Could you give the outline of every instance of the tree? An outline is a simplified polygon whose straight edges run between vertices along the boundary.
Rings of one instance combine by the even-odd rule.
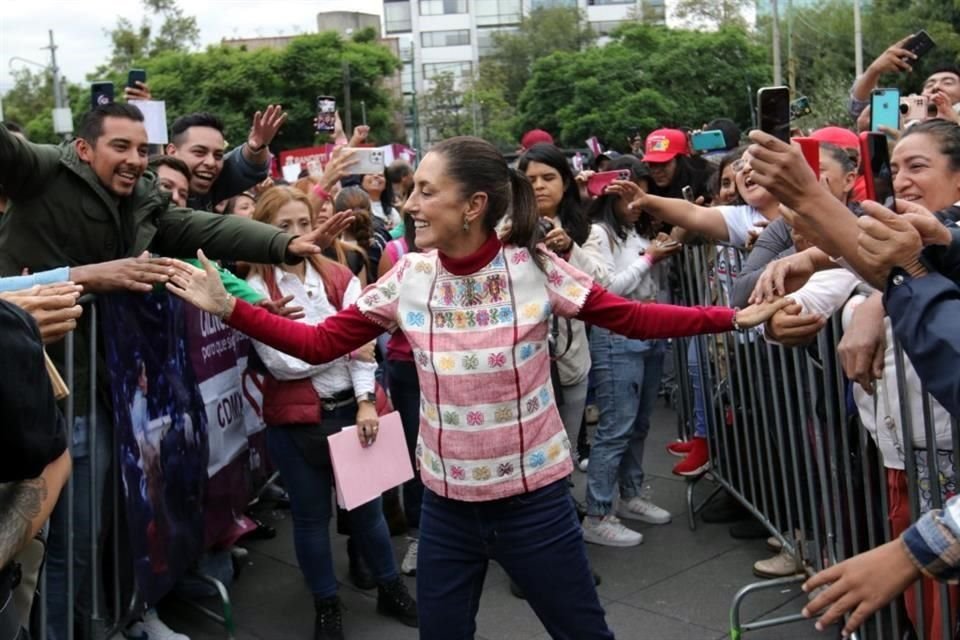
[[[54,133],[52,115],[54,103],[52,81],[52,75],[47,71],[35,71],[25,68],[12,71],[14,86],[5,95],[3,99],[4,116],[6,120],[16,122],[22,126],[30,140],[39,143],[60,143],[60,138]],[[68,104],[76,104],[83,99],[84,89],[78,85],[68,85],[65,79],[61,79],[63,86],[67,88]],[[81,114],[75,110],[75,128]]]
[[[743,13],[749,8],[755,6],[754,0],[678,0],[673,7],[672,16],[692,26],[709,25],[715,25],[721,27],[737,26],[746,28],[746,23]]]
[[[424,97],[421,113],[422,124],[428,129],[428,139],[437,140],[460,135],[472,134],[472,114],[468,111],[472,105],[465,104],[464,93],[457,88],[454,74],[450,72],[445,72],[431,78],[431,87]]]
[[[149,12],[163,19],[159,31],[155,34],[152,22],[146,14],[138,27],[129,20],[122,17],[117,19],[115,28],[105,32],[110,38],[112,45],[111,59],[87,77],[93,79],[122,76],[138,61],[168,52],[183,52],[200,45],[199,30],[195,17],[185,16],[174,0],[142,0],[144,8]]]
[[[556,53],[535,63],[533,75],[519,99],[518,131],[538,127],[549,130],[561,145],[580,147],[589,136],[597,135],[605,145],[626,151],[628,134],[635,130],[646,132],[661,126],[699,126],[715,117],[726,116],[746,127],[751,121],[751,97],[754,91],[768,82],[769,72],[764,49],[753,42],[743,30],[730,27],[713,33],[668,29],[661,26],[631,24],[619,30],[608,46],[572,53]]]
[[[335,31],[321,34],[298,36],[284,49],[260,49],[253,51],[216,45],[200,53],[168,53],[136,62],[147,70],[154,97],[165,101],[169,119],[195,111],[209,111],[224,118],[227,141],[236,145],[246,139],[253,113],[269,104],[281,104],[289,114],[288,121],[274,141],[277,148],[309,146],[319,141],[312,124],[315,113],[316,95],[332,95],[343,108],[343,62],[350,66],[350,87],[354,122],[360,122],[361,101],[365,104],[373,139],[384,141],[398,139],[402,134],[395,117],[399,108],[382,86],[382,79],[396,72],[401,62],[387,49],[374,42],[358,42],[342,39]]]

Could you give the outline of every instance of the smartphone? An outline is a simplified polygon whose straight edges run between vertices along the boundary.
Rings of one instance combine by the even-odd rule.
[[[889,153],[888,141],[885,134],[873,132],[863,132],[860,136],[867,198],[895,210],[893,181]]]
[[[382,174],[385,168],[384,153],[382,149],[371,147],[354,147],[347,150],[353,152],[351,158],[352,162],[349,167],[350,171],[355,174]]]
[[[146,84],[147,75],[145,69],[131,69],[128,73],[127,83],[126,86],[130,88],[136,89],[140,88],[137,82]]]
[[[691,185],[685,185],[681,190],[683,198],[687,201],[693,203],[695,199],[693,191]]]
[[[336,101],[334,97],[330,96],[316,96],[316,131],[321,132],[334,132],[336,123]]]
[[[91,84],[91,110],[98,106],[113,103],[115,98],[114,83],[107,81],[100,81]]]
[[[696,132],[691,135],[691,143],[693,151],[710,151],[722,149],[726,149],[727,145],[723,132],[719,130],[711,130],[707,131],[700,131]]]
[[[893,88],[885,88],[881,89],[874,89],[871,95],[871,114],[870,131],[880,131],[880,126],[885,126],[895,131],[900,129],[900,123],[901,101],[899,89]]]
[[[790,138],[790,99],[789,88],[784,86],[765,87],[758,90],[758,117],[761,130],[776,137],[782,141],[789,144]]]
[[[900,99],[900,111],[904,128],[918,121],[923,121],[929,117],[929,100],[926,96],[920,95],[911,95]]]
[[[797,143],[808,165],[813,171],[818,180],[820,176],[820,144],[818,140],[808,137],[794,137],[792,141]]]
[[[587,190],[590,196],[597,197],[603,195],[605,188],[611,184],[615,180],[630,180],[631,175],[629,170],[618,170],[612,171],[598,172],[589,177],[587,183]]]
[[[790,115],[792,120],[811,114],[812,110],[809,99],[805,96],[801,96],[794,100],[790,104]]]
[[[916,55],[918,59],[921,58],[937,45],[925,30],[921,30],[912,36],[903,46],[904,49]],[[917,61],[908,61],[912,64]]]

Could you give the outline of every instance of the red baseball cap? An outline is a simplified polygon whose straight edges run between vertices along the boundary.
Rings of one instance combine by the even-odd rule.
[[[536,129],[528,131],[524,134],[521,140],[521,147],[524,149],[528,149],[534,145],[540,143],[554,144],[554,139],[549,133],[541,129]]]
[[[689,155],[690,151],[686,134],[682,131],[675,129],[661,129],[653,132],[646,137],[645,146],[644,161],[648,163],[667,163],[678,155]]]
[[[842,149],[852,149],[859,150],[860,146],[858,136],[852,131],[845,128],[834,126],[829,126],[813,131],[810,135],[811,138],[823,143],[828,143],[833,144]]]

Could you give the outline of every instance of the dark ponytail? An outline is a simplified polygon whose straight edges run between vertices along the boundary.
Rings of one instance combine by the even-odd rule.
[[[506,244],[527,248],[538,264],[542,268],[543,260],[537,249],[537,245],[543,241],[543,233],[540,223],[540,217],[535,194],[531,184],[525,174],[513,168],[508,168],[509,173],[511,193],[511,229],[504,239]]]

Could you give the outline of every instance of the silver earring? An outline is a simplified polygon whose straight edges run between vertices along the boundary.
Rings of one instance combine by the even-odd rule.
[[[470,224],[465,218],[462,227],[464,232],[469,232]]]

